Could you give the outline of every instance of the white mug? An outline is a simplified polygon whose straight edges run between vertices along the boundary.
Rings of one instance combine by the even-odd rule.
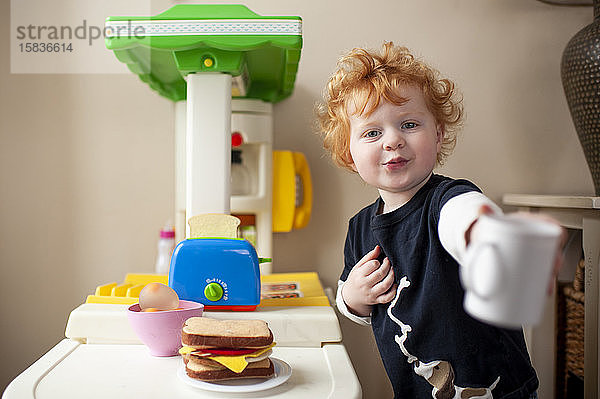
[[[465,289],[464,308],[470,315],[484,322],[502,327],[517,328],[523,325],[533,325],[538,324],[542,316],[548,286],[553,273],[553,267],[561,232],[560,226],[549,222],[515,215],[481,215],[475,225],[471,234],[471,241],[460,269],[460,277]]]

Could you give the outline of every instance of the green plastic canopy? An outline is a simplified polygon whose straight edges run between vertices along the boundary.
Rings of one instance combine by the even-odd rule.
[[[286,16],[260,16],[242,5],[193,5],[183,4],[174,6],[161,14],[151,17],[107,17],[105,29],[105,43],[108,49],[113,50],[118,60],[126,64],[128,68],[161,95],[174,101],[184,100],[186,96],[186,82],[184,77],[190,73],[220,72],[232,75],[232,97],[260,99],[267,102],[275,103],[289,96],[293,91],[302,45],[302,21],[300,17]]]

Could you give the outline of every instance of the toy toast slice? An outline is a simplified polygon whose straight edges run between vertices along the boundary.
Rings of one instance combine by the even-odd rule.
[[[259,320],[222,320],[203,317],[193,317],[187,319],[182,329],[182,342],[184,345],[196,348],[218,347],[225,348],[259,348],[266,347],[273,343],[273,334],[265,321]]]
[[[193,378],[205,381],[214,381],[234,379],[253,378],[268,378],[274,375],[274,366],[270,359],[265,359],[258,362],[251,363],[240,373],[236,373],[222,366],[218,365],[215,366],[198,363],[193,359],[189,359],[186,363],[186,371],[187,375]]]
[[[240,221],[237,217],[224,214],[201,214],[189,218],[188,223],[190,227],[190,238],[237,238],[237,231]]]

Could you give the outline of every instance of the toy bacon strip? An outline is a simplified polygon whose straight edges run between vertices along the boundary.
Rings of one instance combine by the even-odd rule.
[[[198,350],[193,352],[198,352],[202,354],[206,354],[218,356],[238,356],[251,354],[257,351],[255,349],[209,349],[205,350]]]

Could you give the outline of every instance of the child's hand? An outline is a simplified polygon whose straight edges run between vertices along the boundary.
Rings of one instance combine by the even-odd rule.
[[[553,291],[556,278],[563,264],[564,260],[563,247],[565,246],[567,238],[567,233],[565,228],[561,226],[558,221],[548,215],[528,212],[519,212],[516,214],[520,217],[543,221],[553,223],[561,227],[561,237],[558,245],[556,249],[553,272],[553,276],[550,280],[547,290],[548,295],[551,295]],[[495,212],[487,205],[483,205],[479,210],[479,214],[491,214]],[[468,246],[470,242],[470,234],[473,227],[477,222],[477,219],[465,233],[465,239]]]
[[[395,289],[389,289],[395,286],[393,269],[388,258],[386,258],[380,263],[377,259],[381,250],[377,245],[373,250],[368,253],[354,266],[342,288],[342,297],[348,308],[351,312],[359,316],[366,316],[370,315],[372,305],[380,303],[387,303],[394,299],[395,293]]]

